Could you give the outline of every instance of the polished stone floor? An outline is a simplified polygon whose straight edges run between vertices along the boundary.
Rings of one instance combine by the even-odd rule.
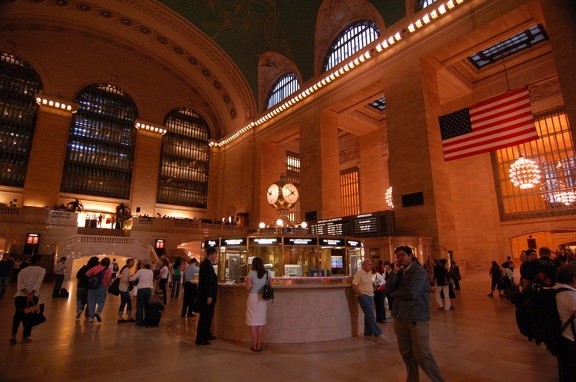
[[[119,298],[109,295],[103,314],[103,322],[90,324],[84,318],[75,320],[75,283],[66,282],[64,286],[72,291],[70,299],[50,299],[52,284],[43,285],[40,301],[46,303],[46,322],[32,332],[32,343],[11,345],[8,341],[14,307],[13,303],[14,285],[0,302],[0,326],[3,339],[0,345],[0,381],[100,381],[107,380],[140,381],[278,381],[404,381],[406,376],[391,324],[381,324],[385,333],[394,339],[390,343],[375,343],[358,337],[345,340],[290,345],[264,344],[264,352],[252,353],[249,343],[234,342],[217,339],[210,346],[198,347],[194,345],[195,320],[179,318],[181,299],[169,301],[159,328],[144,328],[116,323]],[[432,294],[431,340],[433,353],[447,381],[500,382],[504,381],[541,382],[557,381],[556,360],[545,349],[527,341],[516,329],[513,305],[502,298],[485,296],[490,291],[487,271],[468,271],[454,302],[456,311],[438,311]],[[421,373],[421,381],[430,380]]]

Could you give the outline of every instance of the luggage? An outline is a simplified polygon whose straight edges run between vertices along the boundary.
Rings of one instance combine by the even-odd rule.
[[[164,305],[161,299],[157,296],[152,296],[149,300],[147,305],[145,309],[144,325],[149,327],[150,326],[158,326],[160,322],[164,308]]]
[[[69,293],[65,288],[61,288],[59,295],[59,297],[63,298],[67,298],[69,297]]]

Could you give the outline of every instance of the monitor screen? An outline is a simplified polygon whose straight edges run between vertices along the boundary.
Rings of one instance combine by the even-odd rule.
[[[331,256],[331,268],[334,269],[339,269],[343,268],[344,264],[343,263],[343,257],[341,256]]]

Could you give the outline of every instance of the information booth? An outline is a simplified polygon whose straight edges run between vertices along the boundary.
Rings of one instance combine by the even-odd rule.
[[[353,276],[360,267],[364,254],[363,242],[357,238],[319,235],[288,232],[280,229],[241,238],[218,238],[205,241],[204,246],[218,247],[219,255],[215,268],[219,279],[218,298],[215,307],[214,334],[220,338],[238,341],[249,341],[245,320],[246,302],[248,294],[243,281],[251,268],[252,259],[257,256],[261,258],[271,277],[270,281],[275,291],[274,301],[268,303],[267,322],[264,341],[268,343],[297,343],[333,340],[352,337],[361,334],[363,330],[363,320],[355,295],[350,286]]]
[[[296,278],[307,279],[312,283],[326,283],[334,281],[341,283],[349,281],[361,265],[364,254],[364,248],[361,239],[331,236],[327,237],[307,234],[291,234],[280,233],[267,235],[251,235],[247,237],[225,238],[213,238],[205,241],[204,247],[216,247],[219,251],[219,258],[216,266],[219,282],[230,282],[243,283],[245,277],[251,268],[252,258],[260,257],[273,278],[272,283],[278,285],[288,283]],[[321,281],[320,278],[329,278]]]

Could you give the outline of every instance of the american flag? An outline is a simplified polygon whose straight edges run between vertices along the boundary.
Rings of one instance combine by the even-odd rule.
[[[536,130],[530,105],[529,91],[527,87],[524,87],[453,113],[439,117],[444,157],[444,161],[450,161],[523,143],[539,138]]]

